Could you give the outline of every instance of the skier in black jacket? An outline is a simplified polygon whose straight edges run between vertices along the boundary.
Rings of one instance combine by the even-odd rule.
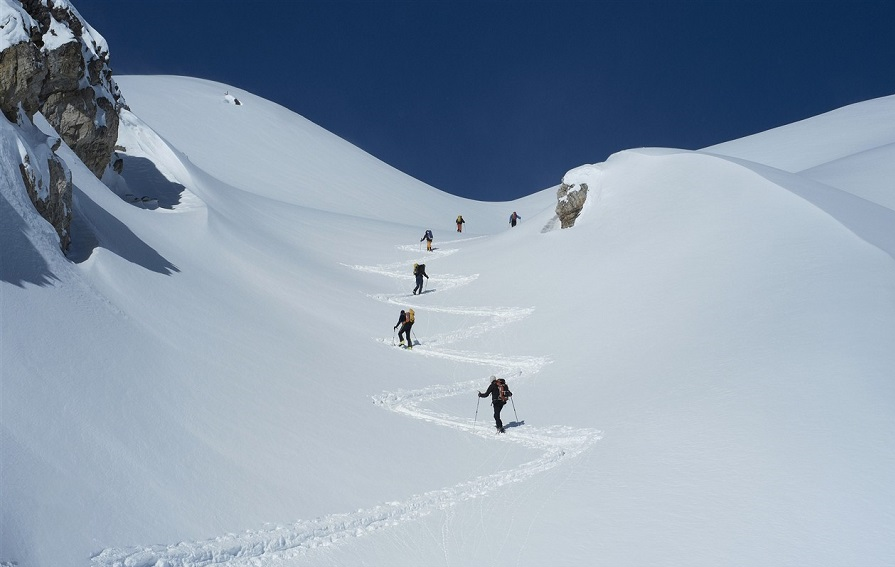
[[[485,392],[477,392],[480,399],[491,395],[492,399],[492,405],[494,409],[494,418],[496,423],[496,427],[499,433],[505,432],[500,416],[501,411],[508,399],[512,396],[512,392],[508,388],[504,379],[499,379],[491,375],[491,382],[488,388]]]
[[[412,350],[413,344],[411,336],[411,330],[415,320],[415,314],[412,308],[405,311],[401,310],[399,317],[398,323],[394,326],[394,330],[397,330],[399,325],[402,326],[398,335],[400,341],[398,345]],[[406,333],[406,347],[404,336]]]
[[[413,294],[416,295],[417,293],[421,294],[423,291],[423,277],[430,279],[425,270],[425,264],[414,264],[413,274],[416,279],[416,285],[413,290]]]

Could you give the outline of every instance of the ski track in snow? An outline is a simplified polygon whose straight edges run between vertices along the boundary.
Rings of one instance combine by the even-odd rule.
[[[425,404],[434,400],[477,392],[488,376],[472,380],[411,390],[401,390],[373,396],[373,402],[385,409],[420,420],[458,430],[496,442],[515,443],[543,452],[541,456],[514,468],[479,477],[453,486],[413,496],[404,501],[389,502],[367,509],[236,534],[229,534],[204,541],[134,548],[108,548],[91,559],[92,567],[198,567],[214,565],[233,567],[258,567],[283,565],[313,550],[419,519],[437,510],[446,510],[458,503],[482,497],[508,484],[516,483],[553,468],[586,450],[602,437],[601,431],[560,426],[534,426],[523,423],[504,435],[495,435],[488,414],[481,423],[424,408]],[[408,303],[408,294],[376,294],[369,297],[378,301],[412,307],[420,313],[435,312],[482,318],[482,322],[454,332],[429,337],[413,350],[413,354],[504,369],[497,376],[517,380],[533,376],[551,361],[547,357],[519,356],[445,349],[442,345],[479,336],[498,328],[523,319],[533,312],[533,308],[471,307],[432,307]],[[414,277],[407,274],[407,261],[377,266],[346,266],[352,269],[408,281],[412,285]],[[457,276],[448,274],[437,277],[439,293],[474,282],[479,275]],[[426,262],[455,253],[459,250],[439,248],[426,253]],[[384,345],[393,346],[393,338],[375,338]],[[404,245],[399,250],[418,253],[417,247]]]

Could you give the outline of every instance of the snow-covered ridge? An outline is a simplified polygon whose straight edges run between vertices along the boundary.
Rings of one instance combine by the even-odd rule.
[[[892,143],[892,123],[895,118],[895,95],[892,95],[843,107],[818,116],[732,141],[705,148],[703,151],[734,156],[792,172],[801,171]],[[793,144],[804,147],[806,151],[794,152],[785,150]]]

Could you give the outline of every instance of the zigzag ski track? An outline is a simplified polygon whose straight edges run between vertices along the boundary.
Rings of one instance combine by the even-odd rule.
[[[436,412],[423,407],[427,402],[452,396],[467,395],[479,388],[487,376],[453,384],[435,385],[415,390],[388,392],[372,396],[373,402],[380,407],[406,416],[479,436],[494,442],[516,443],[542,452],[541,456],[517,467],[478,477],[453,486],[413,496],[404,501],[384,503],[376,507],[237,534],[229,534],[204,541],[131,548],[109,548],[92,558],[91,567],[202,567],[206,566],[255,567],[282,565],[313,550],[417,520],[436,510],[446,509],[460,502],[481,498],[510,483],[517,483],[558,466],[588,449],[602,437],[600,431],[559,426],[539,426],[528,424],[505,435],[494,435],[490,426],[474,423],[471,419]],[[428,307],[420,305],[413,308],[420,312],[430,311],[478,317],[483,321],[460,331],[429,337],[423,347],[414,349],[414,354],[500,368],[499,376],[519,381],[537,374],[551,360],[542,357],[450,350],[443,347],[460,339],[477,336],[523,319],[533,312],[533,308],[461,307]],[[353,269],[402,280],[409,279],[406,262],[375,266],[346,266]],[[474,282],[478,275],[466,276],[443,275],[438,278],[440,292]],[[370,298],[391,304],[407,305],[407,294],[377,294]],[[439,247],[425,255],[427,262],[458,252],[457,248],[446,249]],[[398,246],[401,251],[417,253],[415,246]],[[389,339],[373,338],[384,345],[392,345]]]

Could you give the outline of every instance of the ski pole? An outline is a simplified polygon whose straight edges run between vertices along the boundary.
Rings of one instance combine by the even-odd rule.
[[[518,417],[513,399],[513,398],[511,395],[510,398],[514,410],[514,414],[517,423],[519,422]]]
[[[474,422],[474,429],[475,429],[477,421],[477,416],[479,408],[481,397],[479,396],[477,396],[477,405]]]
[[[418,344],[420,344],[417,337],[416,338],[415,332],[414,334],[411,328],[411,332],[413,335],[413,339],[417,341],[415,342]]]

